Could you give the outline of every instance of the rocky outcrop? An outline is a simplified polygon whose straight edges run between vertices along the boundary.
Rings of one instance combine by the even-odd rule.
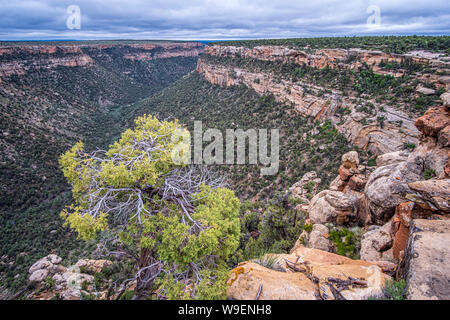
[[[331,49],[303,50],[290,48],[282,46],[258,46],[251,48],[231,46],[215,45],[206,46],[205,53],[211,55],[225,57],[236,57],[249,58],[268,61],[280,61],[287,63],[305,64],[312,67],[319,68],[329,67],[332,68],[346,68],[354,70],[359,68],[364,64],[370,66],[376,74],[389,74],[395,77],[403,75],[404,70],[393,71],[385,69],[381,66],[381,62],[396,63],[401,63],[409,59],[412,63],[429,64],[438,67],[443,67],[448,66],[448,62],[435,55],[418,55],[413,53],[401,54],[385,53],[381,51],[372,50],[352,49]]]
[[[407,159],[410,153],[406,151],[395,151],[397,152],[392,152],[380,155],[376,158],[376,163],[377,167],[380,167],[392,164],[397,164],[401,162],[405,162]]]
[[[358,199],[354,196],[345,194],[339,191],[325,190],[316,195],[311,201],[308,212],[309,212],[309,218],[313,224],[337,223],[335,222],[341,220],[342,224],[356,218],[357,212],[357,203]]]
[[[360,192],[363,190],[367,180],[364,166],[359,165],[359,157],[357,151],[350,151],[342,156],[341,163],[339,170],[339,174],[336,178],[330,185],[330,190],[325,190],[316,195],[311,201],[308,209],[308,213],[311,223],[315,224],[334,223],[332,224],[343,225],[351,222],[364,221],[368,218],[361,214],[364,210],[359,209],[364,205],[363,200],[363,194]]]
[[[253,300],[257,299],[264,300],[315,300],[316,287],[313,282],[308,279],[305,275],[296,273],[288,273],[275,271],[264,267],[256,263],[246,262],[233,269],[231,277],[228,282],[228,298],[238,300]]]
[[[412,192],[407,194],[406,197],[411,200],[423,209],[433,211],[437,211],[441,213],[450,214],[450,180],[448,179],[438,180],[435,179],[431,180],[426,180],[413,182],[408,184]]]
[[[384,166],[378,168],[370,175],[364,191],[371,217],[373,222],[380,225],[392,218],[395,211],[395,207],[406,200],[405,195],[411,191],[408,185],[409,182],[420,180],[423,178],[423,159],[419,158],[415,158],[410,161],[406,161],[399,164],[392,164]]]
[[[450,300],[450,288],[449,284],[450,274],[450,269],[448,265],[450,257],[450,220],[431,220],[415,219],[412,223],[407,246],[405,251],[404,274],[407,284],[408,299],[417,300],[434,300],[438,299],[443,300]]]
[[[361,243],[360,258],[367,261],[388,261],[395,262],[392,249],[393,239],[392,228],[393,230],[392,221],[391,221],[381,227],[374,225],[370,227],[368,231],[362,235]]]
[[[328,227],[322,224],[314,224],[312,230],[309,234],[307,240],[306,246],[310,248],[313,248],[325,251],[330,252],[332,251],[334,246],[332,242],[328,239],[329,231]]]
[[[77,300],[81,298],[83,294],[86,296],[94,292],[97,296],[104,296],[107,292],[95,292],[93,285],[94,281],[94,273],[102,271],[105,267],[110,266],[113,262],[106,260],[97,260],[81,259],[74,265],[67,268],[61,265],[62,258],[54,254],[51,254],[35,262],[29,269],[29,280],[32,285],[40,290],[38,295],[33,297],[35,299],[51,299],[56,295],[65,300]]]
[[[55,254],[51,254],[39,260],[32,265],[29,270],[29,281],[33,283],[37,283],[44,282],[47,277],[52,276],[57,273],[65,272],[65,268],[60,265],[62,259]]]
[[[361,300],[383,295],[382,288],[385,283],[390,277],[383,272],[383,270],[390,270],[394,267],[386,263],[369,262],[358,260],[354,260],[341,256],[323,251],[300,246],[294,248],[290,254],[271,255],[262,259],[272,259],[273,263],[268,268],[254,262],[245,262],[240,264],[232,270],[228,285],[228,298],[233,299],[244,299],[248,300],[261,299],[318,300]]]
[[[250,72],[242,68],[229,68],[224,66],[208,64],[200,58],[196,71],[203,75],[209,82],[223,86],[238,85],[242,83],[261,94],[272,93],[277,100],[291,104],[300,115],[313,117],[317,120],[330,119],[339,132],[345,136],[348,141],[362,149],[370,151],[375,154],[381,154],[404,149],[405,143],[418,144],[419,133],[408,115],[396,108],[385,105],[380,105],[376,108],[381,109],[376,116],[365,113],[359,110],[352,97],[348,97],[336,90],[326,90],[313,84],[302,82],[294,82],[278,78],[275,74]],[[344,114],[336,114],[337,109],[345,109],[350,112]],[[383,126],[379,124],[377,117],[385,119]],[[376,106],[376,101],[369,101]],[[320,98],[318,92],[321,92]]]
[[[443,107],[434,107],[429,109],[422,117],[418,118],[415,124],[418,129],[426,136],[432,137],[436,137],[438,141],[442,146],[446,147],[450,146],[450,140],[448,135],[450,128],[450,108],[442,106]]]

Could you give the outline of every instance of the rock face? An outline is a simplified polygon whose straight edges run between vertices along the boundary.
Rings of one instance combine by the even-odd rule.
[[[406,161],[410,153],[406,151],[395,151],[397,152],[392,152],[380,155],[376,158],[376,161],[377,167],[380,167],[392,164],[395,164]]]
[[[331,68],[343,67],[354,70],[360,68],[364,63],[372,67],[374,73],[383,74],[390,74],[394,76],[401,76],[403,72],[390,72],[379,67],[381,62],[395,62],[400,63],[406,59],[410,59],[415,63],[432,63],[435,65],[443,66],[448,64],[437,57],[421,55],[410,53],[404,55],[398,54],[385,53],[380,51],[356,49],[327,49],[315,50],[313,54],[304,50],[290,48],[281,46],[258,46],[250,48],[231,46],[212,45],[205,48],[206,54],[225,57],[239,57],[270,61],[281,61],[285,63],[290,63],[305,64],[309,66],[322,69],[327,66]]]
[[[437,180],[433,179],[433,180],[416,181],[408,184],[409,187],[412,191],[412,193],[407,194],[407,197],[412,200],[425,210],[438,211],[448,214],[450,213],[450,179]]]
[[[313,224],[336,223],[334,224],[342,225],[359,220],[365,220],[366,218],[360,215],[358,217],[359,208],[362,204],[363,196],[361,192],[366,184],[367,179],[366,175],[361,173],[365,171],[364,166],[360,166],[358,154],[355,150],[342,155],[341,164],[339,170],[339,174],[336,178],[330,185],[330,190],[325,190],[316,195],[311,201],[308,210],[309,218]]]
[[[405,195],[411,191],[408,185],[409,182],[417,181],[423,179],[423,159],[418,157],[398,164],[392,164],[384,166],[378,168],[370,175],[364,191],[373,222],[377,224],[382,224],[390,219],[394,215],[395,207],[406,200]]]
[[[30,273],[29,280],[30,282],[37,283],[45,281],[47,277],[51,276],[57,273],[64,272],[65,268],[60,265],[62,259],[55,254],[51,254],[39,260],[32,265],[29,270],[29,275]]]
[[[383,273],[383,267],[390,269],[391,265],[386,264],[379,266],[375,263],[358,260],[354,260],[316,249],[305,248],[300,246],[293,249],[290,254],[271,255],[274,262],[271,269],[262,266],[253,262],[245,262],[240,264],[231,272],[231,276],[228,282],[228,297],[232,299],[239,299],[254,300],[255,298],[264,299],[311,300],[320,299],[328,300],[341,299],[362,300],[370,297],[382,295],[382,288],[384,284],[390,277]],[[360,280],[361,286],[354,284],[346,288],[339,288],[338,281],[347,281],[352,278]]]
[[[448,131],[450,128],[450,108],[442,106],[443,107],[434,107],[429,109],[422,117],[418,118],[415,124],[418,129],[426,136],[437,137],[439,142],[444,146],[449,146]]]
[[[407,282],[408,298],[414,300],[435,299],[450,300],[450,288],[449,284],[450,274],[450,269],[448,264],[450,260],[450,220],[429,220],[417,219],[413,221],[405,254],[405,267],[404,276]]]
[[[175,43],[159,42],[161,43],[143,44],[117,44],[105,45],[85,44],[63,45],[34,45],[8,46],[0,47],[0,56],[2,60],[0,63],[0,77],[7,77],[13,75],[24,75],[31,69],[52,69],[59,66],[72,67],[90,67],[94,62],[93,57],[101,56],[104,59],[112,59],[108,55],[109,50],[114,47],[121,47],[126,49],[123,58],[128,60],[137,61],[144,61],[177,57],[195,57],[203,52],[203,44],[195,42]],[[16,59],[17,56],[25,58]]]
[[[357,198],[353,196],[344,194],[343,192],[328,190],[324,190],[316,195],[311,201],[309,208],[309,218],[313,224],[323,224],[331,222],[335,222],[339,219],[344,222],[356,217],[357,205]]]
[[[292,104],[297,112],[305,116],[312,116],[317,120],[330,119],[338,131],[346,137],[349,142],[365,150],[369,150],[375,154],[381,154],[403,149],[405,143],[418,144],[419,133],[408,115],[397,108],[384,105],[379,107],[383,110],[380,114],[387,120],[383,127],[377,122],[377,118],[359,111],[352,97],[347,97],[335,89],[317,96],[319,92],[324,92],[323,88],[304,82],[294,82],[282,79],[278,79],[272,74],[251,72],[242,68],[228,68],[224,66],[210,64],[201,59],[198,62],[196,71],[204,76],[209,82],[223,86],[228,86],[244,84],[248,87],[253,89],[260,94],[272,93],[276,100]],[[349,110],[348,114],[336,115],[335,110],[345,108]],[[363,119],[372,118],[370,124],[364,124]]]

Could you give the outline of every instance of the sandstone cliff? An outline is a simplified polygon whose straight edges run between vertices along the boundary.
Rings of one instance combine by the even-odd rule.
[[[447,59],[438,54],[422,52],[413,52],[403,55],[357,49],[346,49],[299,50],[278,46],[259,46],[252,48],[212,45],[205,48],[205,58],[200,58],[196,70],[212,83],[224,86],[244,84],[260,94],[273,94],[277,100],[291,104],[302,116],[311,116],[318,120],[330,119],[335,127],[353,144],[364,150],[368,150],[377,155],[389,152],[403,150],[405,145],[417,145],[419,140],[419,131],[413,126],[412,116],[403,102],[393,102],[395,98],[373,98],[367,95],[361,95],[353,91],[347,92],[301,79],[293,80],[283,76],[276,69],[260,71],[248,68],[244,62],[250,59],[261,61],[275,61],[292,67],[305,65],[317,70],[328,68],[340,70],[352,70],[352,76],[361,69],[367,68],[382,76],[402,77],[407,73],[405,86],[422,81],[436,88],[431,90],[418,84],[416,96],[435,94],[437,89],[444,90],[450,88],[450,76],[447,75],[450,64]],[[226,61],[220,64],[209,61],[207,57],[224,57],[241,61],[242,66],[227,65]],[[386,68],[390,63],[397,66],[393,71]],[[422,71],[418,72],[408,70],[412,66]],[[370,110],[363,105],[370,105]]]
[[[94,63],[93,56],[101,55],[105,59],[111,59],[112,50],[122,49],[122,58],[134,61],[145,61],[178,57],[195,57],[203,52],[203,44],[194,42],[184,43],[163,43],[135,44],[86,44],[52,45],[45,44],[39,45],[13,45],[0,47],[0,77],[7,77],[13,75],[24,75],[28,70],[51,69],[59,66],[70,67],[89,67]]]

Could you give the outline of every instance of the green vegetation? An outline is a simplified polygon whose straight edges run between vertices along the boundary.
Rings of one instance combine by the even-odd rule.
[[[246,130],[252,128],[280,128],[280,166],[278,175],[268,176],[261,176],[259,165],[221,165],[217,169],[226,174],[231,185],[241,199],[249,199],[256,196],[260,199],[267,199],[277,191],[284,191],[301,178],[305,173],[313,170],[317,172],[322,181],[320,188],[327,186],[334,178],[340,163],[340,156],[351,149],[346,139],[332,126],[330,120],[323,123],[315,123],[312,118],[305,117],[295,112],[291,106],[276,101],[272,95],[260,96],[255,91],[244,86],[221,87],[210,83],[197,73],[193,73],[177,82],[172,86],[153,96],[129,107],[130,112],[125,120],[128,124],[137,116],[148,113],[156,116],[161,119],[174,118],[179,119],[192,133],[193,125],[193,120],[201,120],[204,128],[216,128],[224,132],[228,128]]]
[[[370,50],[381,50],[388,53],[404,53],[413,50],[425,50],[449,53],[450,43],[450,36],[415,36],[376,36],[354,37],[332,37],[310,38],[276,39],[246,40],[219,42],[213,44],[226,45],[242,46],[251,48],[263,45],[272,45],[287,46],[291,48],[306,48],[310,50],[316,49],[331,48],[333,49],[338,48],[348,49],[353,48],[360,48]]]
[[[407,297],[407,285],[405,280],[404,279],[400,279],[396,281],[394,280],[388,280],[385,284],[383,288],[383,297],[372,297],[367,300],[407,300],[406,295]]]
[[[254,262],[261,265],[262,266],[269,269],[274,269],[274,264],[275,264],[277,259],[275,255],[267,254],[266,254],[261,257],[253,260],[253,262]]]
[[[182,138],[172,140],[173,133],[181,129],[177,121],[165,122],[149,116],[136,119],[136,128],[124,132],[119,140],[110,146],[107,152],[84,153],[81,141],[60,157],[60,163],[65,177],[71,185],[75,205],[68,206],[60,213],[67,225],[77,231],[79,238],[87,241],[99,238],[118,252],[120,256],[134,257],[137,283],[134,295],[139,298],[147,297],[153,290],[158,289],[160,297],[171,299],[217,299],[226,297],[227,261],[239,244],[240,226],[238,215],[240,203],[232,191],[221,186],[214,177],[203,168],[187,167],[175,164],[171,158]]]
[[[287,194],[276,193],[269,201],[256,201],[254,202],[246,201],[242,204],[240,213],[241,229],[240,244],[238,249],[231,258],[230,262],[230,266],[235,266],[238,262],[256,259],[260,259],[268,253],[288,253],[297,240],[304,226],[304,216],[293,207],[289,202],[287,198]]]
[[[400,279],[399,281],[391,280],[387,282],[383,289],[383,292],[385,296],[388,300],[406,300],[407,289],[406,286],[406,281],[404,279]]]
[[[349,257],[353,259],[358,259],[359,257],[361,234],[360,230],[351,230],[343,227],[341,228],[337,228],[330,230],[329,234],[329,238],[334,244],[336,248],[336,252],[337,254]]]
[[[80,139],[84,140],[87,148],[106,148],[127,127],[120,121],[128,111],[129,104],[141,98],[150,96],[194,69],[197,59],[181,57],[131,63],[128,59],[122,63],[118,51],[111,53],[111,60],[114,70],[102,65],[106,60],[90,51],[95,62],[91,67],[60,67],[51,70],[31,68],[25,76],[2,77],[0,92],[0,223],[0,256],[7,255],[8,263],[0,265],[0,282],[12,291],[18,290],[26,283],[28,268],[37,260],[45,256],[52,250],[69,263],[75,263],[79,257],[88,255],[95,247],[95,243],[78,242],[73,233],[62,227],[58,214],[64,206],[71,201],[70,189],[63,176],[57,161],[60,154]],[[2,56],[2,59],[19,58]]]
[[[436,176],[436,173],[434,169],[431,169],[429,168],[425,170],[423,174],[424,179],[427,180],[431,179]]]

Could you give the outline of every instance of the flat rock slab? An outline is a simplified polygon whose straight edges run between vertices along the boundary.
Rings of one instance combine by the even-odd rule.
[[[405,251],[405,278],[407,282],[408,295],[408,299],[415,300],[450,300],[450,220],[435,220],[415,219],[411,228],[407,247]]]

